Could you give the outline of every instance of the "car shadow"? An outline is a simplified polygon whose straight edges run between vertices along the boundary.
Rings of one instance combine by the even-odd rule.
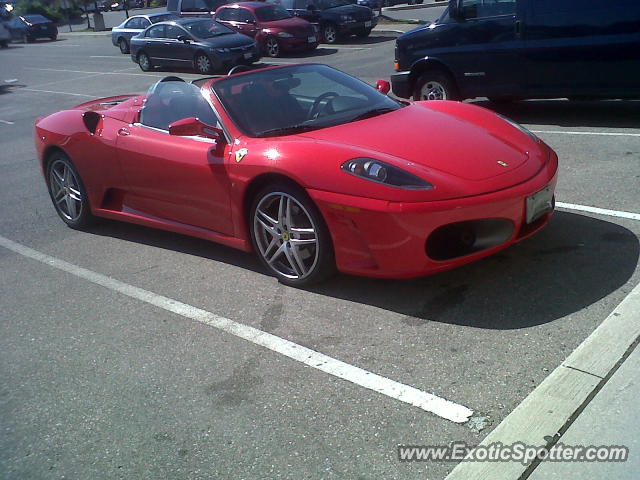
[[[331,45],[339,46],[344,45],[374,45],[376,44],[394,41],[398,37],[393,35],[371,35],[367,37],[362,38],[355,36],[343,38],[339,39],[336,43]]]
[[[555,125],[565,127],[598,127],[621,128],[640,128],[640,100],[613,100],[591,101],[571,101],[563,99],[556,99],[552,100],[539,100],[517,101],[505,104],[498,104],[487,101],[476,101],[471,103],[491,109],[508,117],[520,123],[528,124]]]
[[[400,314],[403,324],[418,327],[431,321],[487,329],[521,329],[550,322],[575,313],[614,292],[628,281],[634,273],[640,253],[640,242],[633,232],[617,224],[574,213],[556,212],[549,225],[536,235],[491,257],[454,270],[411,280],[385,280],[343,275],[338,275],[324,283],[307,289],[313,293],[380,308]],[[266,273],[253,255],[198,239],[117,222],[107,221],[93,228],[92,233],[181,252],[259,272]]]
[[[309,58],[325,56],[334,54],[338,52],[338,49],[329,47],[319,46],[312,51],[300,52],[287,52],[282,55],[282,58]],[[268,63],[268,57],[264,57],[260,60],[263,62]]]

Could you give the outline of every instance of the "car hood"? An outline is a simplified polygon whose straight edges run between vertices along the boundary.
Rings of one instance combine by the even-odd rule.
[[[340,6],[323,10],[323,11],[338,14],[344,14],[365,13],[369,13],[370,9],[364,6],[352,4],[348,5]]]
[[[526,181],[536,175],[549,160],[548,149],[540,142],[533,139],[489,110],[458,102],[435,101],[413,103],[396,111],[363,120],[305,133],[297,136],[321,145],[329,151],[342,151],[333,158],[342,158],[341,162],[358,157],[372,158],[394,165],[418,176],[435,185],[434,195],[441,199],[483,194],[508,188]]]
[[[249,45],[255,42],[251,38],[245,35],[238,33],[233,33],[231,34],[227,34],[207,39],[199,39],[198,42],[212,47],[219,48],[229,48]]]
[[[272,21],[264,22],[260,22],[261,26],[268,28],[276,28],[284,30],[288,30],[292,29],[297,30],[308,29],[312,29],[311,24],[307,21],[303,19],[293,17],[295,18],[290,18]]]

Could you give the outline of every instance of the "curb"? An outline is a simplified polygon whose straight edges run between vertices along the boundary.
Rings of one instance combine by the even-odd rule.
[[[638,284],[600,325],[532,392],[479,444],[483,446],[494,444],[510,445],[518,442],[548,449],[553,447],[594,397],[604,386],[640,342],[640,284]],[[444,480],[477,480],[486,479],[519,480],[528,478],[540,463],[540,459],[534,459],[528,466],[518,462],[460,462]]]
[[[102,32],[59,32],[58,35],[60,37],[84,37],[82,36],[91,37],[95,37],[110,36],[112,31],[104,31]]]
[[[396,11],[409,10],[429,8],[444,6],[446,6],[449,4],[445,1],[435,3],[428,3],[416,5],[394,6],[388,7],[384,7],[380,10],[384,11]]]

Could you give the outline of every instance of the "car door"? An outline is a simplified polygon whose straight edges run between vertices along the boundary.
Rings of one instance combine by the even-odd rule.
[[[163,43],[164,53],[167,64],[184,68],[193,65],[194,50],[191,43],[193,39],[189,33],[181,27],[177,25],[166,25],[165,32],[165,39]],[[187,41],[179,40],[178,37],[187,39]]]
[[[146,31],[142,48],[151,58],[153,63],[164,63],[165,56],[164,45],[166,24],[159,24],[153,26]]]
[[[252,12],[244,8],[237,8],[237,18],[236,23],[233,27],[241,33],[254,38],[259,30],[258,28],[256,19]]]
[[[292,0],[292,8],[290,11],[293,15],[304,19],[310,22],[315,23],[319,23],[320,19],[320,11],[317,5],[311,0]]]
[[[531,95],[554,96],[606,95],[623,96],[638,92],[640,88],[640,64],[638,60],[638,48],[640,44],[640,3],[636,0],[582,0],[578,8],[574,0],[537,0],[530,5],[524,30],[526,37],[526,47],[525,54],[527,69],[528,90]]]
[[[509,0],[461,0],[461,17],[451,21],[455,24],[448,34],[454,43],[446,53],[456,74],[458,83],[467,96],[501,96],[516,95],[523,90],[523,71],[520,65],[520,55],[524,44],[520,29],[520,15],[517,8],[523,1]]]
[[[181,82],[177,85],[164,86],[165,94],[150,93],[136,123],[121,128],[118,132],[117,147],[120,160],[127,184],[124,202],[129,210],[149,216],[193,226],[228,235],[233,235],[229,194],[230,188],[226,170],[226,160],[230,147],[225,143],[221,149],[216,141],[207,138],[174,136],[168,133],[168,125],[182,117],[197,117],[209,124],[217,123],[217,118],[203,97],[196,107],[186,107],[180,104],[184,99],[172,92],[172,88],[177,88],[182,96],[186,90],[191,88],[195,94],[201,95],[195,86]]]

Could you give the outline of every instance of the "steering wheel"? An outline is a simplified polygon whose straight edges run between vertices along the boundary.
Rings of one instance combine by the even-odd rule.
[[[332,99],[339,96],[339,94],[333,91],[329,91],[324,93],[317,98],[314,102],[310,110],[309,115],[310,119],[317,119],[330,103],[330,99]],[[322,107],[321,105],[324,100],[325,103]]]

